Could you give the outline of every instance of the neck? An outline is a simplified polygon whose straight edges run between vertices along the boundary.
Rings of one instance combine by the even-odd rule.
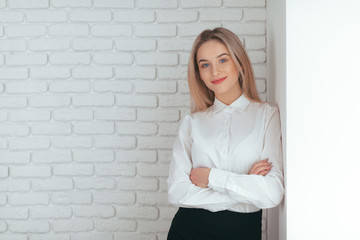
[[[215,95],[216,98],[223,103],[227,105],[230,105],[242,95],[242,92],[240,88],[240,92],[238,89],[231,94],[227,93],[222,95],[222,94]]]

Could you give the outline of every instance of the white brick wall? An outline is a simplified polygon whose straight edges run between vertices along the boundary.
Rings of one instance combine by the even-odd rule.
[[[186,67],[191,46],[196,35],[206,28],[221,26],[227,27],[237,33],[245,45],[253,63],[258,87],[262,98],[266,100],[266,11],[265,0],[47,0],[0,0],[0,239],[39,240],[166,240],[166,234],[176,209],[167,203],[166,186],[171,150],[180,121],[189,111],[190,104],[186,76]]]

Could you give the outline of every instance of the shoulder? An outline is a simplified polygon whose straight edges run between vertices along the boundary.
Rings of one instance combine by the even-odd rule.
[[[265,114],[269,114],[271,115],[278,112],[279,110],[278,105],[276,103],[266,102],[256,103],[258,102],[252,102],[252,105],[257,109],[264,112]]]

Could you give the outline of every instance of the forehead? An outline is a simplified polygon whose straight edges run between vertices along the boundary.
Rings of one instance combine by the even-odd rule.
[[[197,53],[197,59],[206,59],[215,58],[220,55],[220,54],[225,53],[229,54],[228,50],[225,45],[221,42],[217,40],[209,40],[201,45],[198,50]]]

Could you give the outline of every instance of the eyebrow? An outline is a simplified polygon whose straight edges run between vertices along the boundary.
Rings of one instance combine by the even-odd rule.
[[[222,53],[215,58],[219,58],[225,55],[229,56],[230,55],[226,53]],[[199,63],[203,61],[208,61],[205,59],[201,59],[197,62]]]

